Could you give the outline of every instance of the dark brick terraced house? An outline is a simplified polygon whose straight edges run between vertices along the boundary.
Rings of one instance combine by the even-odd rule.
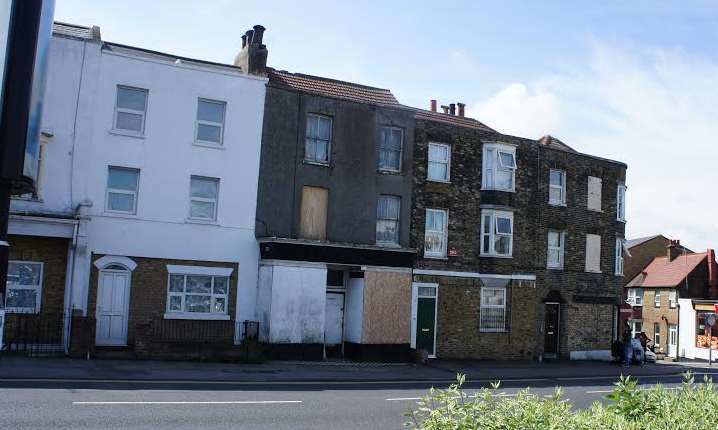
[[[616,335],[617,312],[621,297],[625,220],[625,164],[580,153],[551,136],[535,140],[500,134],[477,121],[464,117],[461,103],[457,115],[453,106],[435,112],[436,102],[432,101],[432,110],[416,110],[414,152],[411,245],[419,251],[413,271],[412,304],[412,347],[427,349],[429,355],[443,358],[526,359],[559,357],[609,359],[611,342]]]

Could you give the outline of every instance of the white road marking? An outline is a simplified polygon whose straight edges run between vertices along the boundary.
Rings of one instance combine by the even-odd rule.
[[[414,401],[421,400],[421,397],[404,397],[402,398],[392,398],[384,399],[387,401]],[[497,394],[492,394],[491,397],[513,397],[518,395],[518,393],[501,393]],[[475,398],[479,395],[475,394],[470,395],[466,395],[465,398]],[[457,396],[452,397],[455,399],[461,398]]]
[[[223,404],[291,404],[302,403],[302,400],[283,400],[273,401],[270,400],[266,401],[73,401],[72,405],[190,405],[195,404],[200,405]]]
[[[614,391],[612,390],[593,390],[591,391],[586,391],[587,394],[597,394],[610,393]]]

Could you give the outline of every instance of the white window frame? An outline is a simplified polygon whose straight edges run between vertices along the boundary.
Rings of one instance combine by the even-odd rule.
[[[615,270],[614,274],[617,276],[624,276],[624,263],[625,265],[624,250],[626,241],[622,238],[616,238],[615,251]]]
[[[514,212],[489,209],[483,209],[481,213],[480,256],[491,257],[512,258],[514,225]],[[499,236],[509,237],[509,249],[508,254],[498,254],[495,250],[495,238]],[[499,233],[496,231],[497,227],[496,218],[507,218],[510,220],[511,234]],[[489,238],[489,251],[484,251],[484,239],[487,235]],[[485,218],[490,216],[490,224],[488,234],[485,230]]]
[[[550,169],[549,174],[549,204],[556,206],[566,206],[566,171],[561,169]],[[555,185],[551,183],[551,174],[554,172],[559,172],[561,175],[561,185]],[[560,192],[560,196],[559,200],[551,200],[551,189],[558,189]]]
[[[215,222],[218,216],[218,207],[220,187],[220,179],[212,177],[197,175],[191,175],[190,180],[189,198],[188,219],[196,221]],[[215,181],[217,188],[216,197],[215,199],[200,197],[192,197],[192,181],[195,179]],[[206,203],[214,203],[214,210],[213,217],[209,218],[203,217],[192,217],[192,204],[194,201]]]
[[[384,246],[399,246],[400,239],[401,235],[400,226],[401,228],[401,197],[395,195],[381,194],[377,200],[377,208],[378,206],[378,201],[384,198],[390,199],[398,202],[398,213],[396,219],[380,218],[379,216],[378,209],[377,212],[376,232],[378,235],[378,229],[379,221],[387,221],[396,222],[396,240],[392,241],[382,241],[376,240],[376,244]]]
[[[304,161],[310,163],[325,165],[329,165],[331,162],[332,140],[333,136],[333,117],[311,112],[306,114],[304,143]],[[327,160],[320,160],[309,158],[309,154],[307,150],[308,141],[311,140],[314,145],[319,140],[325,141],[324,140],[317,137],[311,137],[308,135],[310,118],[315,118],[318,122],[322,118],[328,119],[330,123],[329,132],[329,136],[327,140]]]
[[[617,190],[617,220],[626,223],[625,205],[626,199],[625,201],[627,187],[623,183],[619,183]]]
[[[116,87],[116,94],[115,107],[113,121],[113,131],[124,134],[127,134],[139,136],[144,136],[145,132],[146,119],[146,115],[149,96],[149,90],[147,89],[118,84]],[[142,111],[126,108],[122,108],[118,106],[119,102],[119,95],[120,89],[124,89],[136,91],[141,91],[145,93],[145,103],[144,110]],[[125,113],[137,115],[141,115],[142,119],[141,124],[141,130],[138,132],[134,130],[125,129],[117,127],[117,123],[118,113]]]
[[[654,340],[653,338],[654,344],[654,346],[658,352],[659,348],[660,350],[660,340],[661,332],[660,328],[661,324],[657,322],[654,322]]]
[[[397,169],[390,168],[378,166],[378,170],[382,172],[396,173],[400,173],[402,171],[403,163],[403,153],[404,135],[404,131],[401,127],[387,126],[382,126],[380,135],[384,136],[383,135],[384,129],[390,132],[395,131],[400,131],[400,145],[398,153],[398,160],[399,164]],[[384,146],[386,142],[383,138],[380,142],[379,149],[380,155],[379,153],[378,163],[380,163],[382,151],[395,152],[395,150],[387,148]]]
[[[451,145],[443,143],[429,142],[427,150],[427,181],[445,183],[450,183],[451,173],[451,161],[452,157],[451,150]],[[446,165],[446,178],[435,178],[431,177],[431,171],[430,167],[432,163]],[[446,149],[447,156],[447,160],[431,160],[431,148],[433,147],[442,148]]]
[[[496,333],[503,332],[507,332],[506,325],[506,311],[507,307],[506,305],[507,291],[506,287],[481,287],[480,292],[480,304],[479,327],[479,332],[491,332]],[[503,309],[502,328],[488,327],[482,327],[483,318],[480,316],[484,309]],[[484,294],[489,291],[501,291],[503,296],[503,305],[495,305],[485,304]]]
[[[448,210],[443,209],[427,208],[426,211],[425,221],[424,256],[427,258],[447,258],[448,238],[448,220],[449,214]],[[427,225],[429,212],[442,213],[444,217],[443,231],[432,230],[428,230]],[[436,252],[428,251],[426,247],[428,233],[441,234],[442,244],[440,252]]]
[[[140,169],[117,166],[108,166],[107,175],[105,199],[105,212],[113,213],[134,215],[137,213],[140,176],[141,172]],[[110,172],[113,170],[123,170],[137,172],[137,179],[134,191],[112,188],[109,187]],[[133,197],[133,211],[123,211],[109,208],[110,200],[110,193],[132,195]]]
[[[661,306],[661,291],[658,289],[656,289],[654,293],[654,307],[656,308],[660,308]]]
[[[186,319],[209,320],[230,320],[229,307],[230,293],[232,289],[231,280],[231,275],[234,269],[221,267],[186,266],[167,265],[167,286],[166,305],[164,319]],[[179,292],[170,292],[171,276],[183,276],[183,290],[186,290],[187,276],[208,276],[212,277],[211,286],[210,294]],[[185,301],[187,295],[211,296],[210,303],[210,312],[191,312],[185,311]],[[227,278],[227,294],[214,294],[214,284],[216,278]],[[170,310],[171,297],[181,297],[181,305],[182,311],[174,311]],[[216,312],[212,311],[218,298],[224,298],[225,302],[225,307],[224,312]]]
[[[586,234],[585,255],[586,253],[585,266],[585,271],[591,273],[601,273],[601,264],[602,238],[600,235],[592,234]],[[590,246],[596,238],[598,243],[597,254],[597,267],[589,267],[589,263],[594,263],[591,261],[589,261],[589,252]]]
[[[564,260],[565,238],[565,232],[556,230],[549,230],[548,235],[553,233],[558,234],[559,240],[559,246],[557,247],[551,245],[547,236],[547,268],[552,269],[559,269],[559,270],[564,268]],[[550,262],[550,250],[559,251],[559,262]]]
[[[627,294],[627,302],[632,306],[636,306],[643,307],[643,295],[644,293],[642,288],[629,288]]]
[[[9,313],[36,314],[40,314],[41,304],[44,273],[44,263],[37,261],[9,260],[7,265],[14,264],[27,264],[38,265],[40,266],[39,279],[39,285],[25,285],[15,284],[8,281],[6,286],[5,303],[4,302],[5,310]],[[34,308],[28,307],[7,307],[7,301],[8,291],[12,289],[15,290],[31,290],[36,292],[36,300]],[[8,268],[8,274],[9,272],[9,266]]]
[[[225,124],[227,105],[226,101],[222,101],[199,97],[197,103],[197,109],[195,125],[195,144],[203,146],[214,146],[219,147],[223,146],[223,139]],[[222,114],[222,122],[218,122],[203,120],[199,120],[199,107],[201,102],[207,103],[221,105],[223,109]],[[219,138],[219,142],[207,141],[199,138],[199,125],[206,125],[220,128]]]
[[[482,159],[482,190],[493,190],[511,192],[515,192],[516,186],[516,172],[517,168],[516,147],[511,145],[493,143],[483,144]],[[496,186],[496,170],[511,171],[512,180],[510,188],[500,188]],[[504,166],[500,156],[501,153],[511,154],[514,166]],[[493,155],[492,167],[488,167],[487,159]]]
[[[629,322],[631,330],[631,337],[635,339],[635,336],[643,331],[643,321],[639,319],[631,319],[633,320],[629,320]],[[640,324],[640,329],[637,329],[637,324]]]
[[[669,291],[669,308],[671,308],[672,309],[677,307],[677,291],[675,290],[671,290],[673,291]]]

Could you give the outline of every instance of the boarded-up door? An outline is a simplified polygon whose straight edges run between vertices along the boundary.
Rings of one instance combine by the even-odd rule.
[[[302,238],[318,240],[326,240],[326,230],[328,197],[328,190],[324,188],[307,186],[302,187],[302,194],[300,218],[300,235]]]

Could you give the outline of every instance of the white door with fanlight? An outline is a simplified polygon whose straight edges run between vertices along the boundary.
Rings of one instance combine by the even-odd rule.
[[[678,333],[678,329],[677,325],[669,324],[668,327],[668,350],[667,352],[669,357],[677,358],[677,347]]]
[[[99,279],[96,312],[97,323],[96,332],[96,344],[108,346],[127,346],[127,337],[130,290],[130,272],[126,270],[104,269],[99,272]]]

